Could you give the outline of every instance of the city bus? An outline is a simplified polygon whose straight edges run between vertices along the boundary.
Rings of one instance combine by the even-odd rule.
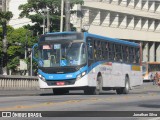
[[[151,75],[154,76],[156,72],[160,74],[160,62],[142,62],[142,69],[143,79],[144,83],[146,81],[151,81],[153,77],[151,79]]]
[[[38,65],[38,74],[39,84],[40,88],[47,89],[53,89],[53,93],[56,95],[69,93],[70,90],[83,90],[85,94],[90,95],[94,94],[97,95],[106,90],[115,90],[117,94],[128,94],[130,89],[136,86],[141,85],[143,81],[142,78],[142,68],[141,55],[142,57],[141,50],[141,45],[136,43],[132,42],[125,41],[113,38],[106,37],[86,32],[81,33],[77,32],[56,32],[54,33],[48,33],[43,35],[39,38],[38,43],[33,46],[33,58],[37,61]]]

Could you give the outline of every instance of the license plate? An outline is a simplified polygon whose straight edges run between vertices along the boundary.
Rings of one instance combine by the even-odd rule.
[[[63,81],[59,82],[56,82],[56,85],[60,86],[65,85],[65,82],[61,82]]]

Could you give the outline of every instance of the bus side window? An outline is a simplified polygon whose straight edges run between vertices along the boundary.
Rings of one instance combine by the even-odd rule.
[[[101,42],[99,40],[98,42],[97,55],[97,59],[100,60],[102,60],[102,49]]]
[[[136,63],[140,63],[140,49],[138,48],[136,48],[136,54],[135,52],[136,56]]]
[[[129,62],[132,63],[134,62],[134,48],[130,47],[132,48],[129,48]]]
[[[88,64],[91,65],[94,61],[94,57],[93,54],[94,56],[93,51],[93,47],[94,47],[92,38],[87,38],[87,44],[88,58]]]
[[[117,44],[115,46],[115,61],[119,61],[118,62],[122,61],[121,49],[121,45]]]
[[[109,45],[108,47],[108,42],[102,42],[102,56],[103,60],[107,60],[108,58],[108,51],[109,47],[108,49]]]
[[[114,44],[110,43],[109,44],[109,59],[113,61],[114,59],[114,55],[115,57],[114,52]]]
[[[136,63],[136,49],[134,47],[133,52],[133,63]]]
[[[94,42],[94,57],[95,61],[101,60],[101,45],[100,41],[99,41],[95,39]]]
[[[97,46],[97,41],[94,41],[94,58],[96,61],[97,57],[97,51],[96,51],[98,44]]]
[[[128,47],[126,46],[122,46],[123,56],[123,61],[127,63],[128,63],[129,54]]]

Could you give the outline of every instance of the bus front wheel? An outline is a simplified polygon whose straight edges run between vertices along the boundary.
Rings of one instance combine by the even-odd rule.
[[[96,83],[96,87],[91,87],[93,88],[90,87],[84,90],[84,94],[89,95],[99,95],[102,90],[102,76],[98,76],[97,79]]]

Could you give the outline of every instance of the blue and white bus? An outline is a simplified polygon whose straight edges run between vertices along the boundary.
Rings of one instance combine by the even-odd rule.
[[[51,88],[54,94],[64,94],[69,92],[69,90],[84,90],[84,94],[98,94],[104,90],[116,90],[116,94],[127,94],[132,87],[140,85],[143,83],[142,77],[141,48],[140,44],[135,43],[107,37],[105,37],[85,32],[84,33],[72,32],[58,32],[54,33],[49,33],[42,35],[39,39],[38,43],[33,46],[33,52],[37,45],[38,54],[38,58],[33,54],[34,59],[38,62],[39,67],[38,70],[38,74],[39,84],[40,88],[46,89]]]

